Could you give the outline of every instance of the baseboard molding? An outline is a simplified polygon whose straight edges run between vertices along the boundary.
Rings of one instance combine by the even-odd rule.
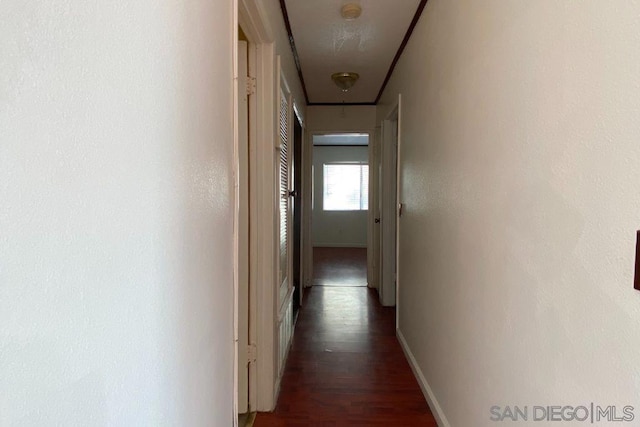
[[[357,243],[314,243],[312,247],[333,248],[367,248],[367,244]]]
[[[439,427],[451,427],[431,388],[425,378],[400,329],[396,330],[398,339],[410,365],[431,410],[436,419]]]
[[[274,385],[273,396],[274,396],[274,400],[273,407],[269,409],[266,411],[259,411],[262,412],[272,412],[274,411],[278,401],[279,397],[281,382],[282,376],[278,376]]]

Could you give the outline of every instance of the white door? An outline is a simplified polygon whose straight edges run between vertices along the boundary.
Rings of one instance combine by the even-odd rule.
[[[278,273],[280,289],[279,298],[279,307],[281,307],[290,290],[291,284],[289,279],[291,268],[290,246],[292,219],[292,214],[290,205],[291,201],[290,193],[291,189],[291,167],[290,169],[292,150],[290,138],[291,130],[290,98],[281,89],[280,94],[279,117],[279,164],[278,172],[279,190],[278,194],[279,198],[279,242]]]
[[[313,273],[313,250],[312,227],[313,186],[313,147],[311,139],[313,135],[302,132],[305,136],[303,140],[303,207],[302,212],[303,216],[302,225],[303,244],[302,257],[303,268],[302,279],[303,287],[310,287],[312,283]]]
[[[292,275],[292,229],[293,223],[291,203],[293,199],[290,193],[292,189],[291,169],[293,145],[292,140],[292,101],[291,96],[287,94],[281,88],[279,107],[278,183],[278,220],[279,224],[278,249],[278,278],[279,288],[278,321],[278,354],[277,373],[278,377],[282,375],[293,331],[293,291],[292,286],[293,282]]]
[[[381,241],[381,270],[380,297],[382,305],[387,306],[396,305],[397,263],[397,245],[398,189],[398,109],[394,109],[388,119],[383,122],[382,129],[383,137],[382,142],[381,193],[380,204],[382,216],[381,221],[382,226]]]
[[[238,141],[238,156],[239,160],[238,177],[239,219],[238,230],[239,234],[238,243],[238,263],[239,267],[238,282],[238,413],[245,413],[249,410],[248,406],[249,396],[249,277],[249,181],[248,166],[249,145],[248,122],[249,118],[248,87],[248,47],[246,41],[238,41],[238,126],[239,130]]]
[[[381,222],[380,195],[382,186],[380,184],[380,169],[381,155],[380,150],[382,133],[379,127],[369,142],[369,212],[368,219],[369,223],[368,244],[367,254],[368,258],[368,286],[380,289],[381,249]]]

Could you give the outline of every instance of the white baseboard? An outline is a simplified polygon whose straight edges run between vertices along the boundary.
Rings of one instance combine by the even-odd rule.
[[[396,330],[398,339],[410,365],[431,410],[435,417],[439,427],[451,427],[432,390],[425,378],[414,357],[400,329]]]

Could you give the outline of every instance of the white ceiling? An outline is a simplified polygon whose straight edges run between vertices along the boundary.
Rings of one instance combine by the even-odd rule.
[[[420,3],[420,0],[284,0],[308,96],[309,103],[371,103],[375,101],[389,69]],[[361,76],[353,88],[344,93],[337,88],[330,78],[334,72],[356,72]],[[362,8],[362,15],[354,21],[347,21],[342,18],[340,13],[342,6],[347,3],[359,3]]]

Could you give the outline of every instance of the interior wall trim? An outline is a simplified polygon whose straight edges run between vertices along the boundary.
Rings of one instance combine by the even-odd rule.
[[[444,413],[432,389],[425,378],[413,354],[400,329],[398,328],[396,332],[398,339],[413,372],[432,412],[437,422],[438,426],[443,427],[451,427],[451,426]]]
[[[289,41],[297,71],[303,91],[305,99],[306,104],[309,105],[309,99],[300,63],[299,56],[297,52],[288,14],[287,8],[286,7],[285,0],[280,0],[280,5],[284,21],[288,36]]]
[[[383,93],[399,60],[419,20],[426,5],[428,0],[421,0],[419,5],[408,29],[400,45],[392,62],[385,78],[376,98],[374,103],[377,105],[382,96]]]

